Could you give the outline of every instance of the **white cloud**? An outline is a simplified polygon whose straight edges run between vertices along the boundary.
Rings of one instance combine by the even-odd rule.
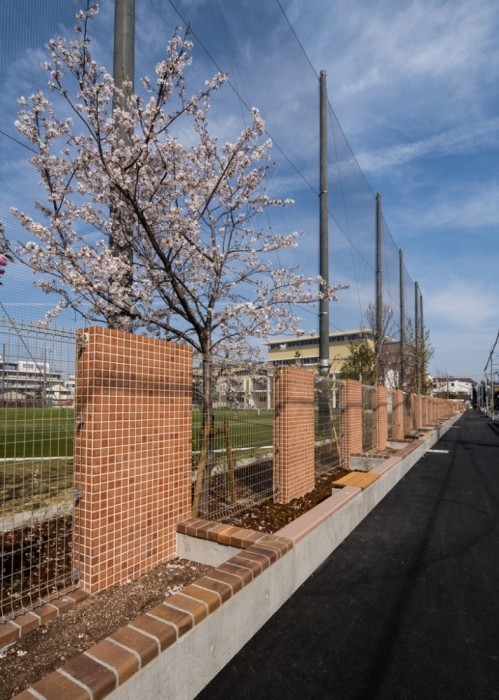
[[[462,279],[446,275],[444,270],[440,280],[431,290],[426,284],[425,305],[425,313],[432,318],[435,326],[442,322],[450,325],[457,329],[466,329],[471,331],[497,318],[497,310],[491,300],[491,290],[486,285],[479,281],[473,283],[468,279],[464,286]]]
[[[443,126],[459,124],[465,116],[479,118],[490,108],[490,94],[494,90],[499,61],[499,48],[496,39],[499,28],[499,13],[489,0],[456,0],[452,3],[439,0],[423,0],[401,3],[396,0],[372,3],[355,0],[337,3],[310,0],[306,3],[284,3],[290,10],[296,30],[315,66],[328,68],[331,99],[349,136],[371,135],[382,126],[386,129],[400,126],[399,122],[402,117],[415,133],[423,134],[433,130],[439,123]],[[321,32],[316,29],[318,23],[333,30]]]
[[[443,155],[456,155],[472,153],[487,148],[499,149],[499,118],[493,118],[479,122],[474,122],[427,137],[418,141],[397,144],[374,151],[366,151],[358,154],[357,158],[364,172],[378,172],[383,169],[392,168],[425,157],[437,157]]]
[[[489,256],[492,252],[485,242],[492,236],[496,246],[499,235],[499,180],[488,180],[484,182],[468,182],[459,184],[448,182],[440,190],[437,186],[434,191],[425,197],[424,208],[420,204],[416,196],[412,201],[405,202],[405,206],[400,208],[397,227],[407,235],[419,236],[422,231],[449,231],[458,236],[464,231],[469,237],[471,229],[484,237],[483,241],[476,241],[473,250],[474,254],[482,250],[484,256]],[[448,260],[454,256],[454,250],[448,250],[444,257]]]

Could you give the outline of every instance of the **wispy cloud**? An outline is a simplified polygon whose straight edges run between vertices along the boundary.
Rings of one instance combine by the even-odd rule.
[[[470,231],[481,232],[485,238],[474,246],[473,253],[488,257],[492,251],[487,248],[486,241],[492,234],[496,245],[499,234],[499,180],[488,180],[484,182],[447,183],[444,188],[435,190],[425,198],[424,209],[415,198],[401,210],[396,225],[408,235],[417,235],[425,231],[452,231],[457,238],[462,232],[468,235]],[[447,251],[446,259],[450,260],[456,255],[456,248]]]
[[[471,330],[482,326],[497,317],[497,311],[491,300],[491,290],[479,278],[474,282],[467,281],[465,288],[461,279],[452,274],[444,276],[429,292],[425,297],[427,301],[427,311],[435,320],[451,325],[455,328]]]
[[[439,124],[447,127],[460,123],[464,117],[479,118],[492,108],[492,103],[484,104],[487,85],[493,93],[499,62],[499,48],[496,39],[499,28],[499,12],[489,0],[457,0],[453,2],[426,0],[401,3],[393,0],[369,4],[352,0],[339,3],[324,3],[317,0],[290,4],[290,12],[300,31],[301,38],[315,65],[328,69],[332,101],[347,132],[352,136],[370,135],[383,124],[384,130],[399,126],[402,117],[415,133],[425,134]],[[327,32],[317,32],[317,18],[325,26],[338,28],[333,37]]]
[[[357,158],[364,172],[377,172],[381,170],[401,165],[424,157],[438,157],[444,155],[459,155],[471,153],[488,148],[499,148],[499,117],[480,122],[468,123],[462,126],[439,133],[417,141],[392,145],[388,147],[373,151],[366,151],[358,154]]]

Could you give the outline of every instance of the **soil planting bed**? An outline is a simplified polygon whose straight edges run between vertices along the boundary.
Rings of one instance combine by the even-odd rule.
[[[158,566],[149,573],[126,585],[116,586],[77,605],[56,620],[30,633],[0,653],[0,674],[2,681],[0,688],[0,700],[7,700],[114,632],[119,628],[161,602],[168,596],[209,571],[212,567],[178,559]],[[284,506],[268,501],[224,521],[232,524],[266,533],[275,532],[331,495],[332,482],[348,472],[341,469],[336,469],[316,479],[316,488],[308,494]]]

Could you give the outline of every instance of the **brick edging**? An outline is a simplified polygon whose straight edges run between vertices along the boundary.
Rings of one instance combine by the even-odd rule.
[[[178,531],[226,544],[241,547],[241,551],[148,611],[16,696],[16,700],[58,700],[62,697],[70,697],[74,700],[104,698],[157,657],[188,631],[193,628],[250,583],[293,548],[293,542],[290,538],[243,529],[199,519],[192,518],[176,526]]]
[[[63,595],[61,597],[45,601],[39,606],[28,612],[21,614],[10,620],[0,625],[0,650],[12,643],[23,637],[30,632],[56,619],[72,607],[88,598],[90,594],[80,589],[76,589]]]

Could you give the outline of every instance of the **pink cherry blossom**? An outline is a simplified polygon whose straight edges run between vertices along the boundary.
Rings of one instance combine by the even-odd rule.
[[[319,300],[319,279],[303,277],[298,267],[276,267],[273,252],[299,246],[299,232],[273,232],[263,214],[267,208],[289,206],[292,202],[267,196],[264,183],[270,168],[270,141],[265,138],[264,121],[255,108],[250,122],[234,141],[220,145],[210,131],[208,117],[210,101],[228,78],[217,72],[197,93],[189,94],[184,75],[191,62],[191,39],[176,32],[168,44],[165,58],[156,66],[154,79],[142,79],[143,96],[126,94],[115,87],[111,75],[91,58],[88,24],[97,9],[93,6],[79,13],[76,40],[59,38],[49,43],[49,57],[45,64],[50,92],[40,91],[21,99],[17,128],[37,152],[32,161],[46,188],[46,202],[37,202],[37,216],[12,208],[13,213],[30,235],[30,241],[13,252],[43,277],[39,285],[46,293],[58,293],[61,300],[48,319],[70,306],[90,318],[106,321],[114,327],[145,332],[190,344],[203,362],[203,413],[206,425],[211,412],[213,367],[218,357],[238,358],[250,352],[252,338],[261,338],[300,326],[292,308]],[[333,285],[326,292],[330,300],[336,297]]]

